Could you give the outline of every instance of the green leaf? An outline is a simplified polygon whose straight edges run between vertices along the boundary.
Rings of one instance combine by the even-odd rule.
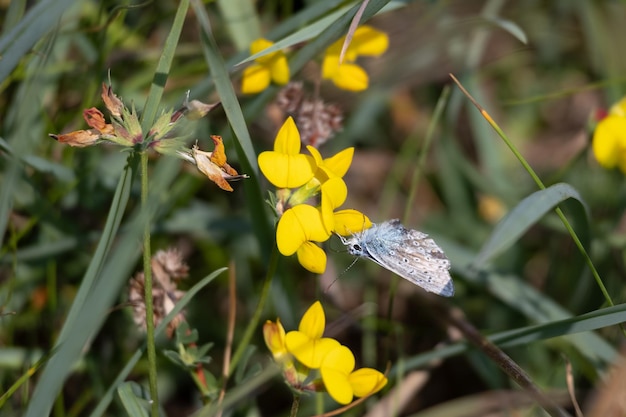
[[[577,337],[582,339],[598,336],[592,333],[578,334],[616,325],[626,321],[626,304],[618,305],[598,310],[578,316],[545,324],[524,327],[497,333],[486,338],[500,347],[512,347],[557,337],[567,336],[568,338]],[[423,366],[436,359],[442,359],[458,355],[472,349],[471,345],[464,343],[457,343],[416,356],[398,364],[391,369],[389,375],[390,379],[400,370],[404,372]],[[617,353],[613,350],[612,355],[606,359],[609,364],[617,357]]]
[[[542,190],[537,191],[525,198],[498,223],[490,238],[483,246],[473,263],[474,267],[482,266],[512,246],[529,228],[540,220],[544,215],[552,210],[562,202],[570,198],[576,200],[587,215],[587,206],[577,191],[570,185],[563,183],[559,183]],[[585,226],[584,230],[589,229]]]
[[[4,81],[11,73],[26,54],[30,53],[37,42],[49,33],[52,29],[58,25],[62,15],[76,2],[72,0],[43,0],[35,4],[17,24],[0,38],[0,79],[0,83]],[[66,17],[71,19],[71,15]]]
[[[236,147],[239,160],[243,167],[244,172],[251,177],[244,181],[245,190],[254,228],[262,248],[264,258],[269,258],[270,249],[273,244],[273,232],[267,219],[266,209],[259,180],[259,172],[257,158],[242,110],[237,99],[231,80],[212,33],[209,19],[206,11],[200,2],[194,0],[192,4],[202,31],[203,45],[203,50],[212,75],[223,107],[236,139],[233,141]]]
[[[487,21],[499,27],[507,32],[524,44],[528,44],[528,39],[525,33],[521,27],[512,21],[499,17],[486,17]]]
[[[131,417],[148,417],[149,415],[148,411],[149,407],[149,403],[145,399],[137,397],[134,391],[141,391],[141,386],[133,381],[123,383],[118,389],[117,392],[123,406],[127,413]]]

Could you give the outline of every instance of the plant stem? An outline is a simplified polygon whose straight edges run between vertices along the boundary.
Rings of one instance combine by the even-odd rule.
[[[516,383],[546,411],[551,417],[569,417],[570,415],[551,398],[547,395],[537,386],[526,372],[502,350],[486,338],[469,322],[464,318],[460,312],[458,314],[442,303],[438,301],[438,308],[440,313],[439,317],[445,317],[446,321],[458,329],[465,337],[472,344],[486,355],[505,373]]]
[[[151,258],[150,233],[150,219],[146,218],[144,226],[143,247],[144,292],[146,315],[147,351],[149,369],[149,384],[151,403],[151,417],[158,417],[158,404],[157,377],[154,326],[153,300],[152,281]],[[140,152],[141,160],[141,196],[142,212],[146,213],[148,198],[148,155],[146,149]]]
[[[296,393],[293,394],[293,400],[290,415],[290,417],[296,417],[299,407],[300,399],[300,395]]]
[[[276,245],[274,245],[271,256],[266,276],[263,285],[257,307],[232,358],[229,375],[235,370],[238,363],[245,351],[254,333],[257,329],[265,303],[267,299],[272,280],[276,270],[278,261],[278,250]]]

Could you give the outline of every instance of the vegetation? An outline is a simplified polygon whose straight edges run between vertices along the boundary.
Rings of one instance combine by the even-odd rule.
[[[0,415],[55,416],[367,415],[371,416],[536,415],[600,417],[626,408],[623,392],[625,319],[626,101],[622,101],[626,62],[618,40],[624,38],[626,9],[620,2],[388,1],[157,1],[122,5],[111,2],[55,0],[32,3],[18,0],[4,3],[0,41],[0,307]],[[375,262],[351,256],[343,243],[352,236],[395,217],[435,240],[415,265],[436,272],[440,246],[450,262],[455,295],[443,298],[399,277]],[[436,274],[431,292],[449,295],[445,274]]]

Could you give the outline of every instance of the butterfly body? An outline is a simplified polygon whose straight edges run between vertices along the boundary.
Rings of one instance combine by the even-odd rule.
[[[374,224],[369,228],[353,235],[349,238],[341,238],[350,254],[372,260],[376,263],[429,292],[448,297],[454,295],[454,286],[449,272],[450,262],[441,249],[427,234],[414,230],[405,228],[397,218],[378,224]]]

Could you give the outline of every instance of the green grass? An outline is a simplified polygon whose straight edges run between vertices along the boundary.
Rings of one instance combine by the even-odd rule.
[[[623,20],[626,11],[619,2],[562,1],[549,3],[370,1],[362,19],[388,33],[391,47],[383,56],[361,60],[370,76],[370,87],[362,93],[344,92],[325,80],[317,87],[324,49],[345,33],[361,3],[323,0],[288,6],[281,2],[227,2],[160,2],[128,5],[50,0],[32,5],[14,0],[4,7],[0,44],[0,309],[0,415],[52,416],[187,415],[248,414],[290,416],[292,397],[263,342],[262,324],[279,316],[287,331],[296,328],[304,310],[319,298],[326,309],[328,334],[354,350],[358,365],[390,370],[388,387],[344,414],[356,417],[385,404],[420,371],[426,378],[391,415],[452,415],[462,411],[483,413],[484,402],[500,391],[522,396],[517,407],[523,415],[574,415],[566,383],[568,361],[583,413],[590,415],[595,393],[605,391],[604,378],[620,355],[626,311],[624,210],[626,197],[623,174],[599,167],[589,147],[596,109],[609,106],[624,95]],[[377,222],[396,217],[431,235],[449,256],[457,294],[449,300],[430,296],[369,261],[352,262],[336,237],[323,245],[330,262],[324,277],[306,272],[294,258],[275,257],[275,215],[265,200],[274,189],[261,175],[256,156],[269,148],[284,118],[272,103],[280,88],[273,85],[256,97],[239,94],[241,71],[252,60],[245,46],[259,33],[287,49],[292,79],[305,81],[305,89],[344,110],[343,130],[320,149],[325,158],[349,146],[356,146],[353,164],[345,178],[349,193],[343,208],[356,208]],[[140,175],[140,147],[126,151],[111,145],[72,149],[47,136],[87,128],[81,111],[94,106],[106,113],[99,96],[101,83],[110,79],[116,95],[139,110],[145,132],[164,110],[179,108],[188,90],[193,98],[222,105],[191,126],[187,144],[211,150],[210,134],[223,136],[229,164],[251,178],[232,184],[234,193],[225,193],[182,160],[150,152],[146,174]],[[189,266],[189,277],[180,284],[186,294],[156,330],[153,343],[133,321],[127,283],[142,267],[142,239],[146,231],[151,251],[179,247]],[[325,395],[302,395],[298,415],[317,415],[339,408]],[[164,337],[166,323],[184,308],[190,334]],[[449,78],[451,72],[492,119],[491,124]],[[158,404],[148,406],[150,368],[159,389]],[[147,346],[155,348],[155,360],[148,360]],[[237,316],[229,333],[229,312]]]

